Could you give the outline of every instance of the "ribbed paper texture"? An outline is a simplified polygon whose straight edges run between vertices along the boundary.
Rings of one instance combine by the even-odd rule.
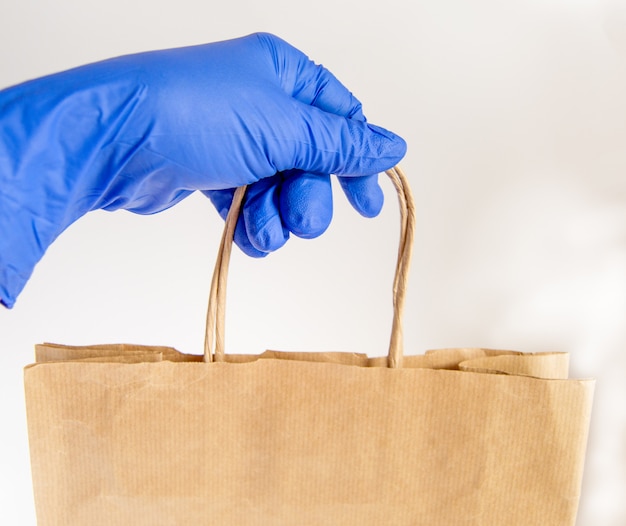
[[[40,526],[100,525],[251,524],[284,525],[343,524],[366,525],[574,525],[594,382],[460,371],[448,362],[448,369],[411,368],[409,359],[401,369],[354,364],[354,354],[325,354],[331,361],[309,361],[309,356],[271,353],[267,357],[241,363],[154,362],[140,363],[47,362],[29,367],[25,370],[33,478]],[[509,360],[546,362],[546,355],[507,354]],[[481,350],[456,350],[460,364]],[[501,355],[487,350],[480,366],[491,360],[497,365]]]

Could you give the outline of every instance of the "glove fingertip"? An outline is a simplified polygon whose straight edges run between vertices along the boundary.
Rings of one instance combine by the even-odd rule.
[[[258,251],[269,253],[282,247],[287,241],[289,237],[289,232],[284,226],[281,220],[278,202],[280,176],[275,176],[260,181],[249,187],[247,197],[243,209],[243,215],[247,237],[252,246]]]
[[[244,218],[240,216],[235,229],[234,238],[233,237],[235,243],[243,253],[252,258],[263,258],[267,256],[269,252],[260,250],[255,247],[248,236],[245,225]]]
[[[378,183],[378,175],[355,177],[339,177],[338,179],[343,190],[349,202],[358,213],[367,218],[372,218],[377,216],[381,212],[384,202],[384,195],[382,190]]]
[[[275,251],[284,246],[289,238],[289,232],[280,225],[266,225],[262,228],[256,229],[253,235],[248,235],[251,245],[258,251],[266,254]]]
[[[293,176],[287,177],[283,183],[280,196],[280,214],[287,229],[299,237],[305,239],[312,239],[320,236],[327,230],[331,222],[333,214],[332,190],[330,182],[330,176],[310,174],[302,172],[296,172]]]

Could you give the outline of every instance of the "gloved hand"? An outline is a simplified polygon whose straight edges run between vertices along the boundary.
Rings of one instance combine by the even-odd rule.
[[[65,228],[88,211],[124,209],[143,214],[155,213],[172,206],[197,189],[208,194],[222,215],[229,209],[233,187],[252,184],[235,239],[247,254],[259,256],[283,245],[290,232],[302,237],[314,237],[325,230],[333,213],[329,174],[338,174],[351,204],[366,217],[378,214],[383,198],[374,175],[397,164],[407,150],[403,140],[390,132],[364,122],[360,103],[325,69],[312,63],[300,52],[273,35],[257,34],[239,39],[205,45],[124,56],[30,81],[0,92],[0,300],[10,308],[46,249]]]

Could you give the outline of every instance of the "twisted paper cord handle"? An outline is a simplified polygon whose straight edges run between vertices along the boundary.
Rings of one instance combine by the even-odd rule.
[[[406,289],[411,260],[415,225],[415,210],[412,194],[406,177],[400,168],[396,166],[386,172],[397,190],[401,223],[398,257],[393,285],[393,317],[391,335],[388,353],[388,367],[395,368],[402,366],[403,350],[403,315]],[[235,228],[245,193],[247,187],[240,187],[235,192],[219,247],[211,285],[207,313],[204,349],[204,361],[225,361],[225,350],[224,339],[227,275]]]

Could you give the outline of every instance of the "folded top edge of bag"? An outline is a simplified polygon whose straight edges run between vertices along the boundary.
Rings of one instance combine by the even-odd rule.
[[[568,379],[569,355],[563,352],[524,353],[516,351],[479,348],[447,348],[426,351],[426,354],[405,356],[403,367],[413,369],[418,368],[456,370],[465,372],[525,376],[547,379]],[[178,362],[203,362],[202,355],[184,354],[171,347],[125,344],[113,344],[82,346],[70,346],[46,343],[35,346],[36,364],[54,362],[117,363],[126,364],[163,361]],[[298,361],[332,363],[365,367],[387,367],[387,356],[370,357],[362,353],[338,352],[292,352],[268,350],[260,354],[233,354],[227,355],[226,363],[248,363],[263,359],[272,359]]]

